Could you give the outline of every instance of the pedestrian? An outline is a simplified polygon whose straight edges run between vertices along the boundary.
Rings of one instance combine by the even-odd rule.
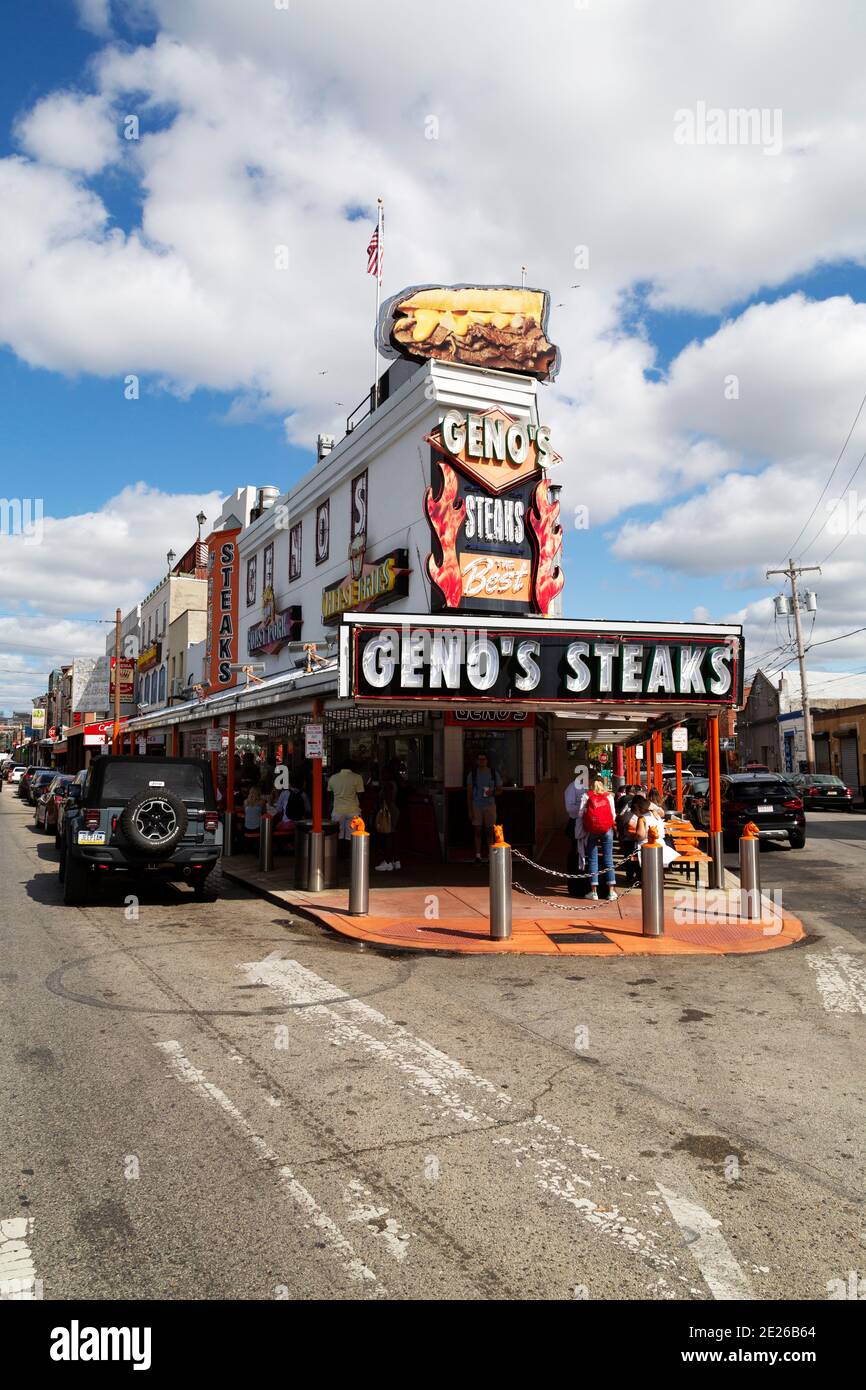
[[[618,896],[615,890],[616,878],[613,857],[613,833],[615,821],[614,803],[612,795],[601,778],[597,778],[593,783],[582,809],[581,823],[586,839],[586,851],[591,883],[589,898],[598,900],[599,868],[599,854],[603,859],[603,865],[608,888],[607,899],[614,902]]]
[[[263,802],[257,773],[250,786],[243,804],[244,808],[244,828],[246,833],[254,834],[260,832]]]
[[[582,821],[583,811],[588,793],[586,782],[586,770],[581,764],[574,768],[574,778],[565,790],[565,805],[568,818],[567,831],[570,841],[568,870],[576,866],[577,873],[585,872],[585,849],[586,843]]]
[[[338,821],[338,840],[348,843],[351,837],[351,821],[362,813],[358,796],[364,792],[363,778],[353,769],[350,759],[342,759],[340,770],[329,778],[327,788],[332,796],[332,818]]]
[[[496,792],[502,785],[501,778],[496,770],[492,768],[486,753],[480,752],[476,755],[474,765],[467,778],[466,784],[468,812],[474,835],[475,863],[482,863],[482,829],[486,830],[485,851],[490,841],[493,827],[496,822],[496,807],[495,800]]]
[[[376,866],[377,871],[399,871],[402,865],[396,854],[396,833],[401,813],[397,804],[397,785],[392,776],[386,775],[379,792],[377,807],[374,820],[374,828],[382,855],[382,862]]]
[[[655,830],[657,841],[662,846],[663,858],[663,866],[666,867],[678,857],[677,852],[664,838],[664,816],[658,813],[658,808],[644,795],[640,795],[635,798],[629,823],[629,829],[633,838],[640,865],[643,846],[648,842],[650,830]]]

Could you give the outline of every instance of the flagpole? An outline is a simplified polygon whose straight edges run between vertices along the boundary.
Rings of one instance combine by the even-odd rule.
[[[378,409],[379,399],[379,361],[378,338],[378,323],[380,307],[383,255],[383,200],[380,196],[377,200],[377,258],[376,277],[376,312],[374,328],[374,374],[373,397],[373,410]]]

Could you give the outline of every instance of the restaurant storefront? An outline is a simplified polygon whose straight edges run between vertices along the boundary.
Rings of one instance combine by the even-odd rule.
[[[133,721],[135,734],[162,731],[168,751],[210,757],[232,806],[242,747],[265,769],[283,763],[311,797],[314,822],[330,808],[322,784],[347,760],[365,779],[362,808],[372,820],[383,776],[396,781],[401,808],[401,859],[459,859],[473,854],[466,782],[481,751],[497,775],[496,813],[511,843],[538,853],[563,824],[563,796],[579,752],[594,743],[611,749],[610,768],[620,778],[642,763],[654,785],[661,779],[661,731],[686,721],[706,721],[711,745],[718,740],[718,716],[741,702],[743,661],[741,628],[688,623],[580,622],[562,617],[563,568],[557,473],[562,463],[539,412],[539,384],[554,375],[559,355],[547,339],[547,296],[541,291],[430,287],[388,301],[380,325],[381,350],[403,358],[399,377],[383,376],[368,416],[338,443],[320,444],[318,464],[285,496],[268,487],[248,524],[231,534],[231,566],[219,534],[220,577],[230,596],[210,604],[209,652],[223,664],[200,699]],[[321,757],[307,757],[305,728],[313,723],[322,729]]]

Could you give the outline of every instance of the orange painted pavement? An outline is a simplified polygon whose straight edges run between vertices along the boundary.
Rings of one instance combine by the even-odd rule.
[[[479,954],[597,955],[602,956],[688,954],[741,954],[772,950],[802,940],[807,933],[798,919],[767,904],[765,921],[753,923],[739,918],[739,893],[729,892],[723,919],[694,922],[674,920],[674,893],[686,886],[671,882],[666,889],[665,934],[657,939],[641,935],[641,891],[622,891],[617,902],[592,904],[551,893],[545,901],[515,892],[512,901],[512,938],[494,942],[489,936],[487,885],[370,885],[370,914],[352,918],[347,911],[348,890],[345,886],[315,894],[279,885],[279,873],[261,874],[254,862],[237,858],[223,861],[223,872],[289,910],[296,909],[347,937],[392,948]],[[563,941],[561,936],[575,933],[582,935],[604,934],[605,940]],[[557,902],[576,910],[562,911]],[[424,914],[436,910],[435,920]]]

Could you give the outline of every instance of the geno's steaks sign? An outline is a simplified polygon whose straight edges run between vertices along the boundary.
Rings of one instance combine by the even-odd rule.
[[[414,619],[398,625],[364,624],[348,619],[343,627],[340,663],[340,694],[359,700],[454,703],[455,699],[572,703],[734,705],[742,702],[742,636],[737,629],[698,631],[685,627],[675,632],[630,624],[627,631],[574,623],[524,624],[450,627]]]

